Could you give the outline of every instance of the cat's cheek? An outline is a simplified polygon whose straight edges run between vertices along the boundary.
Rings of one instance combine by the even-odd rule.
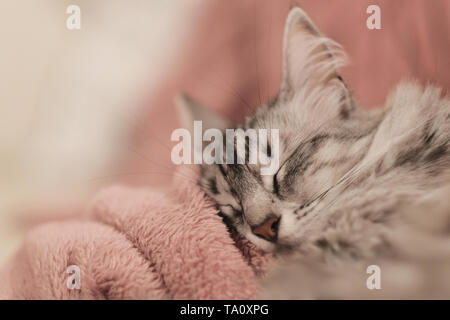
[[[299,228],[300,222],[299,224],[298,216],[291,212],[282,215],[279,226],[278,233],[278,237],[277,242],[281,245],[292,245],[296,243],[298,239],[302,232]]]

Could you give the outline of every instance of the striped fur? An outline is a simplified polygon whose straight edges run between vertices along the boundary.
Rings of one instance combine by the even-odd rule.
[[[450,160],[450,101],[439,88],[431,86],[423,88],[417,83],[402,83],[389,95],[384,108],[368,111],[358,106],[338,73],[338,68],[345,59],[338,45],[321,35],[303,11],[295,7],[289,14],[285,30],[283,60],[283,80],[278,97],[260,108],[242,124],[242,128],[276,128],[280,130],[280,170],[272,177],[261,177],[258,173],[258,165],[221,165],[203,166],[200,182],[209,196],[215,200],[227,223],[261,248],[279,253],[289,253],[322,261],[340,260],[365,261],[402,256],[409,236],[417,231],[404,232],[405,228],[412,228],[408,212],[427,204],[440,201],[443,195],[448,196]],[[260,224],[273,215],[280,217],[277,241],[270,242],[253,234],[250,227]],[[398,240],[399,234],[405,235],[403,242]]]

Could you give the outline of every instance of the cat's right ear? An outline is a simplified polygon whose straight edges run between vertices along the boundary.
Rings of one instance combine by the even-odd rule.
[[[176,98],[175,103],[179,117],[182,127],[188,129],[192,134],[194,129],[194,121],[202,121],[202,127],[203,131],[211,128],[215,128],[220,130],[224,130],[227,128],[231,128],[231,124],[227,121],[215,113],[209,110],[203,106],[197,101],[185,94],[181,94]]]
[[[343,81],[339,75],[338,70],[345,62],[345,55],[339,46],[333,41],[323,36],[305,12],[298,7],[294,6],[290,11],[286,20],[283,42],[283,72],[282,82],[280,90],[280,98],[283,100],[289,100],[297,91],[306,86],[313,88],[319,85],[327,85],[332,80]]]

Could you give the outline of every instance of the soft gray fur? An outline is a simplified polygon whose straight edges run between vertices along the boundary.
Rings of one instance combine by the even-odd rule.
[[[262,249],[290,258],[267,280],[263,296],[274,298],[366,297],[371,297],[365,285],[365,267],[370,264],[379,264],[387,278],[391,277],[392,287],[384,297],[415,297],[427,294],[448,295],[448,281],[432,281],[426,277],[441,259],[450,267],[448,240],[450,216],[447,203],[450,160],[450,102],[437,87],[430,86],[423,88],[417,83],[401,83],[388,97],[384,107],[371,110],[360,109],[337,71],[345,61],[344,56],[336,43],[322,36],[304,12],[295,6],[288,15],[284,37],[283,60],[283,80],[277,98],[261,107],[239,127],[246,128],[278,128],[280,132],[280,169],[275,176],[260,176],[258,165],[203,165],[200,181],[206,192],[217,204],[227,223]],[[276,241],[269,241],[252,233],[252,229],[272,217],[280,217]],[[395,279],[411,271],[411,265],[419,271],[404,283],[397,284]],[[215,118],[210,114],[204,120]],[[200,120],[198,111],[194,116]]]

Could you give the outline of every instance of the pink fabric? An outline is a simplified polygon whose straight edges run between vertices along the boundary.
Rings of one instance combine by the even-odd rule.
[[[94,200],[89,210],[80,218],[43,224],[30,232],[21,248],[0,273],[0,298],[7,299],[251,299],[257,297],[256,275],[262,273],[268,266],[270,255],[260,253],[252,244],[235,236],[231,237],[213,205],[205,197],[195,183],[195,175],[190,168],[185,167],[178,171],[172,188],[166,192],[147,189],[136,189],[120,186],[111,187],[100,192]],[[66,271],[70,265],[77,265],[81,271],[81,290],[69,290],[65,284],[69,276]]]

